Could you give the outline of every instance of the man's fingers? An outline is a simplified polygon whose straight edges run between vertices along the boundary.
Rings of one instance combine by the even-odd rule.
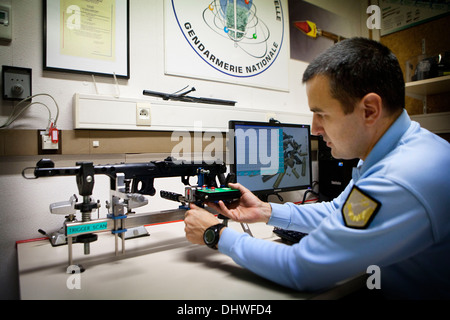
[[[236,221],[236,218],[231,211],[224,203],[223,201],[219,201],[220,212],[225,216],[231,219]]]
[[[195,209],[200,208],[193,203],[190,203],[189,205],[190,209]]]

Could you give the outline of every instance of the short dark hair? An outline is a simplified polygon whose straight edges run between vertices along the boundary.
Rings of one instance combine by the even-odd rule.
[[[367,94],[372,92],[377,94],[383,99],[383,107],[391,114],[396,113],[404,108],[405,102],[405,84],[402,71],[396,57],[387,47],[376,41],[365,38],[351,38],[342,41],[329,48],[310,63],[303,75],[303,84],[318,75],[325,75],[330,81],[331,95],[341,103],[346,114],[353,112],[355,104]]]

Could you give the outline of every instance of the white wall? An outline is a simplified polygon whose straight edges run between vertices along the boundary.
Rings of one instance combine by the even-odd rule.
[[[300,81],[307,63],[291,60],[289,69],[290,93],[282,92],[164,75],[163,20],[163,0],[130,0],[130,49],[131,77],[128,81],[119,79],[120,92],[122,97],[141,98],[143,89],[168,92],[174,92],[187,85],[196,86],[198,96],[209,96],[213,93],[221,93],[214,98],[238,100],[241,107],[309,113],[305,91]],[[48,205],[52,202],[66,200],[77,191],[74,177],[42,179],[33,181],[24,180],[21,175],[22,168],[33,165],[42,157],[2,157],[0,161],[0,254],[2,265],[0,269],[0,299],[19,298],[15,241],[41,236],[37,231],[40,228],[49,231],[54,231],[62,225],[63,217],[53,216],[48,212]],[[7,45],[0,45],[0,65],[4,65],[33,68],[33,93],[49,93],[58,101],[61,111],[58,124],[60,129],[73,130],[72,107],[73,93],[96,94],[91,76],[43,71],[43,38],[42,25],[43,1],[29,0],[0,0],[1,4],[11,4],[13,13],[13,41]],[[321,6],[344,16],[348,16],[354,26],[354,33],[343,36],[365,35],[361,26],[361,1],[357,0],[338,1],[324,0],[318,2]],[[31,129],[40,129],[47,124],[47,114],[44,108],[35,107],[10,127],[12,128]],[[69,166],[80,160],[90,160],[97,164],[102,164],[126,160],[126,155],[88,157],[62,156],[54,157],[58,166]],[[98,87],[103,94],[115,94],[115,89],[112,78],[96,77]],[[102,204],[108,197],[108,181],[99,177],[96,184],[94,197],[102,199]],[[13,103],[0,100],[0,123],[10,113]],[[181,185],[178,180],[160,182],[168,189],[174,192]],[[166,205],[158,200],[151,209],[158,210]]]
[[[122,97],[131,98],[145,99],[141,91],[145,89],[166,92],[174,92],[188,85],[195,86],[197,90],[196,95],[238,101],[240,107],[273,110],[281,110],[293,112],[309,113],[305,93],[301,84],[301,76],[307,64],[296,61],[292,61],[289,69],[290,91],[289,93],[208,81],[171,76],[165,76],[164,71],[164,40],[163,1],[151,0],[130,0],[130,56],[131,78],[127,80],[119,80],[120,93]],[[57,100],[61,110],[60,118],[58,122],[59,128],[65,130],[73,129],[72,110],[72,100],[74,93],[96,94],[91,75],[77,75],[65,73],[42,71],[43,58],[42,1],[23,0],[0,0],[0,3],[12,3],[13,17],[13,39],[10,45],[1,47],[0,64],[32,68],[33,72],[33,94],[40,93],[49,93]],[[11,128],[42,128],[46,123],[46,110],[41,107],[37,106],[28,112],[26,116],[15,123]],[[115,88],[112,77],[95,77],[101,94],[115,94]],[[0,116],[8,116],[12,102],[0,101]]]

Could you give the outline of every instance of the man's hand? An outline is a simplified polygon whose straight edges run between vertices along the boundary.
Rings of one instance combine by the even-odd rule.
[[[190,242],[194,244],[205,245],[203,238],[203,235],[206,229],[221,222],[217,219],[214,215],[203,209],[193,204],[190,204],[190,210],[186,211],[185,220],[185,227],[186,237]]]
[[[271,214],[271,208],[270,204],[262,201],[249,190],[240,184],[234,184],[230,183],[228,186],[234,189],[238,189],[241,193],[240,200],[227,206],[220,200],[218,204],[212,203],[208,203],[208,206],[213,208],[225,216],[237,222],[246,223],[251,223],[262,222],[266,223],[269,221]]]

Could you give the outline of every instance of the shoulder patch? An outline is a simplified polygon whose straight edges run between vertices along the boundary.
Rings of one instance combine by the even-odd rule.
[[[367,228],[370,223],[375,216],[382,204],[376,200],[363,192],[362,190],[355,186],[354,185],[342,208],[342,213],[345,224],[347,227],[359,229],[363,229]]]

